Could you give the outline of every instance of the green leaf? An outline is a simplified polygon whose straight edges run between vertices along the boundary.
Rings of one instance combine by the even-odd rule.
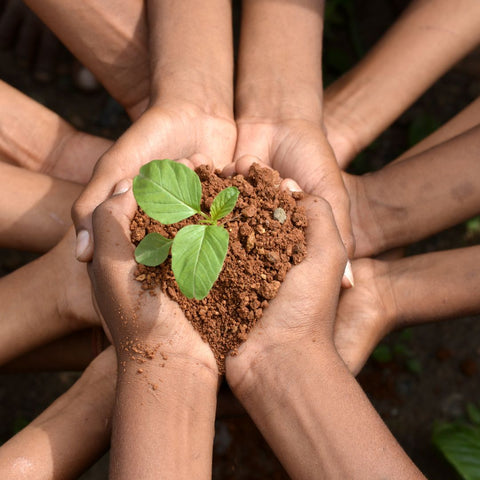
[[[239,195],[239,191],[236,187],[232,186],[223,190],[217,195],[212,203],[210,210],[210,214],[212,221],[216,221],[228,215],[234,208]]]
[[[164,262],[167,257],[171,247],[173,240],[165,238],[161,234],[153,232],[145,236],[135,249],[135,258],[138,263],[148,266],[156,266]]]
[[[457,422],[455,423],[443,423],[435,425],[432,440],[434,444],[442,453],[445,457],[455,468],[464,480],[480,480],[480,428]]]
[[[187,298],[203,299],[209,292],[221,271],[228,248],[229,234],[224,228],[212,225],[190,225],[179,230],[174,239],[172,247],[172,269],[180,289]]]
[[[133,179],[133,191],[137,202],[147,215],[164,224],[176,223],[189,217],[196,213],[200,213],[200,205],[202,190],[200,179],[196,173],[184,165],[170,160],[154,160],[145,165],[140,169],[140,173]]]
[[[466,408],[467,410],[468,416],[471,422],[479,426],[480,426],[480,409],[476,407],[473,403],[468,403]]]

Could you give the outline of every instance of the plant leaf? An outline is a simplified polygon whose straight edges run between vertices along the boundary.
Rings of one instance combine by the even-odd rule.
[[[187,298],[203,299],[209,292],[221,271],[228,248],[229,234],[223,227],[211,225],[190,225],[179,230],[174,239],[172,247],[172,269],[180,289]]]
[[[472,423],[478,425],[476,426],[480,426],[480,409],[476,407],[476,405],[472,403],[468,403],[466,408],[469,419]]]
[[[213,201],[210,210],[210,215],[213,221],[216,221],[224,217],[230,213],[234,208],[238,198],[239,194],[239,190],[235,187],[231,186],[219,192]]]
[[[164,224],[176,223],[195,214],[200,212],[200,205],[202,190],[200,179],[196,173],[184,165],[170,160],[153,160],[142,167],[139,174],[133,179],[133,191],[137,202],[147,215]]]
[[[173,240],[165,238],[161,234],[153,232],[145,236],[138,245],[135,250],[135,258],[138,263],[148,266],[156,266],[164,262],[167,257],[171,247]]]
[[[455,423],[443,423],[435,425],[432,440],[435,445],[460,474],[464,480],[480,480],[480,428],[457,422]]]

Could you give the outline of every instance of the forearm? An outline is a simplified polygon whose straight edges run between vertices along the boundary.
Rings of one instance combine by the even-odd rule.
[[[180,2],[173,0],[148,0],[147,4],[152,78],[151,86],[152,104],[156,105],[183,104],[195,105],[204,113],[214,116],[233,118],[233,55],[231,13],[231,4],[229,0],[214,0],[207,2],[199,2],[195,0],[188,0]]]
[[[115,356],[112,348],[92,364],[70,390],[60,397],[46,410],[31,423],[0,448],[0,477],[6,480],[16,480],[20,478],[65,479],[78,478],[82,471],[101,455],[108,445],[115,388]]]
[[[197,362],[161,353],[161,346],[153,358],[146,358],[133,359],[130,354],[120,357],[118,385],[112,439],[111,462],[111,479],[122,479],[141,478],[146,480],[152,478],[176,479],[211,478],[211,469],[217,385],[218,379],[216,374]]]
[[[381,420],[354,379],[336,353],[325,345],[312,344],[285,351],[270,351],[267,356],[259,358],[251,367],[240,385],[233,386],[235,392],[292,478],[331,478],[380,479],[387,478],[410,479],[424,478],[402,450]]]
[[[65,319],[58,308],[59,304],[58,292],[65,280],[59,271],[59,266],[51,262],[51,255],[47,254],[24,266],[4,277],[0,278],[0,305],[2,305],[2,314],[0,324],[0,365],[32,349],[73,332],[79,328],[72,319]]]
[[[80,185],[30,171],[4,163],[0,162],[0,177],[9,180],[4,182],[0,195],[0,245],[5,248],[23,249],[32,251],[43,252],[48,250],[58,243],[71,224],[70,210],[73,203],[82,190]]]
[[[235,96],[237,118],[242,121],[256,119],[273,121],[277,120],[306,119],[320,124],[322,108],[322,83],[321,66],[324,2],[320,0],[305,0],[301,2],[277,2],[269,0],[245,0],[243,4],[241,33],[238,66],[238,76]]]
[[[423,152],[427,150],[451,139],[463,133],[480,124],[480,97],[479,97],[458,114],[423,140],[409,149],[397,158],[396,157],[395,162],[400,161]]]
[[[353,210],[352,222],[357,240],[357,256],[369,256],[399,246],[407,245],[459,223],[478,214],[480,202],[480,165],[477,158],[480,145],[480,125],[447,142],[408,159],[385,167],[374,174],[364,176],[360,180],[363,189],[353,203],[357,204]],[[370,225],[368,228],[365,223],[370,217]]]
[[[88,0],[80,2],[69,0],[25,0],[28,5],[83,64],[91,70],[114,98],[126,108],[131,118],[137,119],[148,105],[150,83],[149,74],[146,21],[143,0],[133,0],[126,2],[117,0],[107,2],[96,0]]]
[[[83,371],[109,344],[101,327],[96,327],[76,332],[60,339],[51,342],[26,353],[1,366],[0,372],[8,372],[67,371]]]
[[[455,3],[448,0],[418,0],[412,2],[400,18],[357,66],[328,88],[325,93],[324,119],[329,139],[342,167],[346,166],[354,156],[371,142],[387,127],[440,76],[478,44],[480,37],[478,26],[480,15],[480,3],[475,0],[464,0]]]
[[[96,161],[111,145],[111,141],[78,131],[56,114],[4,82],[0,81],[0,118],[1,122],[0,133],[0,160],[24,167],[30,170],[49,174],[56,177],[86,183],[89,179]],[[88,150],[79,148],[83,143],[88,143]]]
[[[480,286],[480,273],[478,269],[480,258],[480,245],[466,248],[431,253],[409,257],[388,263],[387,270],[388,281],[395,301],[395,314],[393,325],[395,327],[478,314],[480,310],[480,300],[478,293]]]

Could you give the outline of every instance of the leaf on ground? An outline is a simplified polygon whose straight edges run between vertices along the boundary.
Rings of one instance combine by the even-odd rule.
[[[164,262],[166,259],[170,250],[173,240],[165,238],[159,233],[154,232],[145,236],[135,249],[135,258],[138,263],[148,266],[156,266]]]
[[[175,237],[172,247],[172,269],[180,289],[187,298],[203,299],[209,292],[221,271],[228,248],[229,234],[223,227],[211,225],[190,225],[179,230]]]
[[[196,173],[184,165],[170,160],[154,160],[145,165],[140,169],[140,173],[133,179],[133,191],[137,202],[147,215],[164,224],[170,224],[178,222],[200,212],[200,205],[202,190],[200,179]]]

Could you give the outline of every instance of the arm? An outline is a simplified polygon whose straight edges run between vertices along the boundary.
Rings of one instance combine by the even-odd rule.
[[[480,37],[478,26],[480,15],[480,4],[474,0],[463,0],[455,3],[448,0],[417,0],[412,2],[399,19],[365,57],[350,71],[325,90],[324,120],[328,133],[328,139],[342,168],[346,167],[356,154],[368,145],[424,92],[431,84],[478,44]]]
[[[395,247],[406,245],[461,222],[478,214],[480,202],[480,165],[476,158],[480,142],[480,125],[446,142],[402,161],[388,165],[375,173],[357,177],[346,175],[344,177],[352,202],[352,221],[357,243],[356,256],[362,257],[380,253]]]
[[[118,384],[115,407],[111,456],[111,479],[152,478],[211,478],[211,470],[218,371],[212,351],[187,320],[177,304],[161,293],[154,296],[146,294],[134,277],[135,263],[129,227],[137,205],[128,187],[126,193],[115,195],[98,207],[94,213],[95,252],[89,270],[95,289],[95,298],[111,336],[119,359]]]
[[[480,287],[480,276],[477,266],[480,259],[480,246],[466,248],[414,256],[387,262],[365,259],[354,261],[352,265],[356,281],[355,288],[342,293],[337,313],[335,328],[335,344],[340,355],[353,373],[357,374],[374,348],[383,337],[392,330],[410,325],[478,314],[480,310],[480,301],[477,293]]]
[[[0,118],[1,122],[0,133],[0,160],[28,168],[30,170],[46,173],[56,177],[80,183],[86,183],[90,177],[94,166],[98,158],[108,149],[112,141],[78,131],[56,114],[28,97],[4,82],[0,81]]]
[[[99,161],[91,181],[73,207],[73,217],[78,236],[77,249],[77,258],[86,262],[92,257],[93,249],[91,218],[93,209],[110,195],[114,187],[122,178],[135,176],[142,165],[155,158],[179,159],[192,156],[199,153],[212,159],[218,168],[231,161],[236,138],[236,130],[233,120],[233,59],[230,8],[229,0],[216,0],[207,4],[194,1],[180,2],[170,0],[160,2],[152,1],[147,4],[150,32],[150,46],[152,58],[152,100],[149,108]]]
[[[235,93],[236,117],[238,136],[235,159],[251,154],[280,172],[282,177],[294,179],[306,192],[324,197],[332,206],[339,229],[348,251],[351,256],[354,248],[349,213],[349,202],[334,155],[326,140],[321,124],[322,108],[322,87],[321,64],[324,1],[318,0],[304,0],[300,2],[274,2],[267,0],[246,0],[243,7],[237,82]]]
[[[107,449],[110,435],[115,388],[116,358],[112,347],[93,361],[82,376],[72,387],[26,427],[13,437],[0,448],[0,477],[5,480],[15,480],[27,478],[58,479],[75,479]]]
[[[20,249],[38,252],[44,252],[55,246],[67,231],[71,223],[70,211],[73,203],[80,193],[81,189],[80,185],[30,171],[0,162],[0,176],[9,180],[4,182],[0,194],[0,247]]]
[[[91,301],[91,290],[85,265],[76,261],[73,255],[74,243],[73,229],[71,230],[58,245],[43,256],[0,279],[0,303],[2,307],[2,314],[0,322],[0,365],[32,349],[78,330],[98,325],[99,321]]]
[[[345,250],[341,244],[328,203],[310,197],[305,200],[309,222],[307,233],[307,258],[300,264],[292,268],[281,287],[278,295],[271,303],[245,343],[239,349],[238,355],[227,359],[227,381],[254,420],[292,478],[352,478],[379,479],[386,478],[411,479],[423,478],[393,438],[336,352],[333,342],[333,328],[341,278],[346,260]]]
[[[93,72],[96,77],[119,103],[124,106],[132,119],[137,119],[144,111],[148,105],[150,84],[148,59],[147,32],[144,3],[140,0],[106,2],[95,0],[90,0],[79,2],[72,0],[61,1],[57,0],[25,0],[27,4],[83,64]]]

